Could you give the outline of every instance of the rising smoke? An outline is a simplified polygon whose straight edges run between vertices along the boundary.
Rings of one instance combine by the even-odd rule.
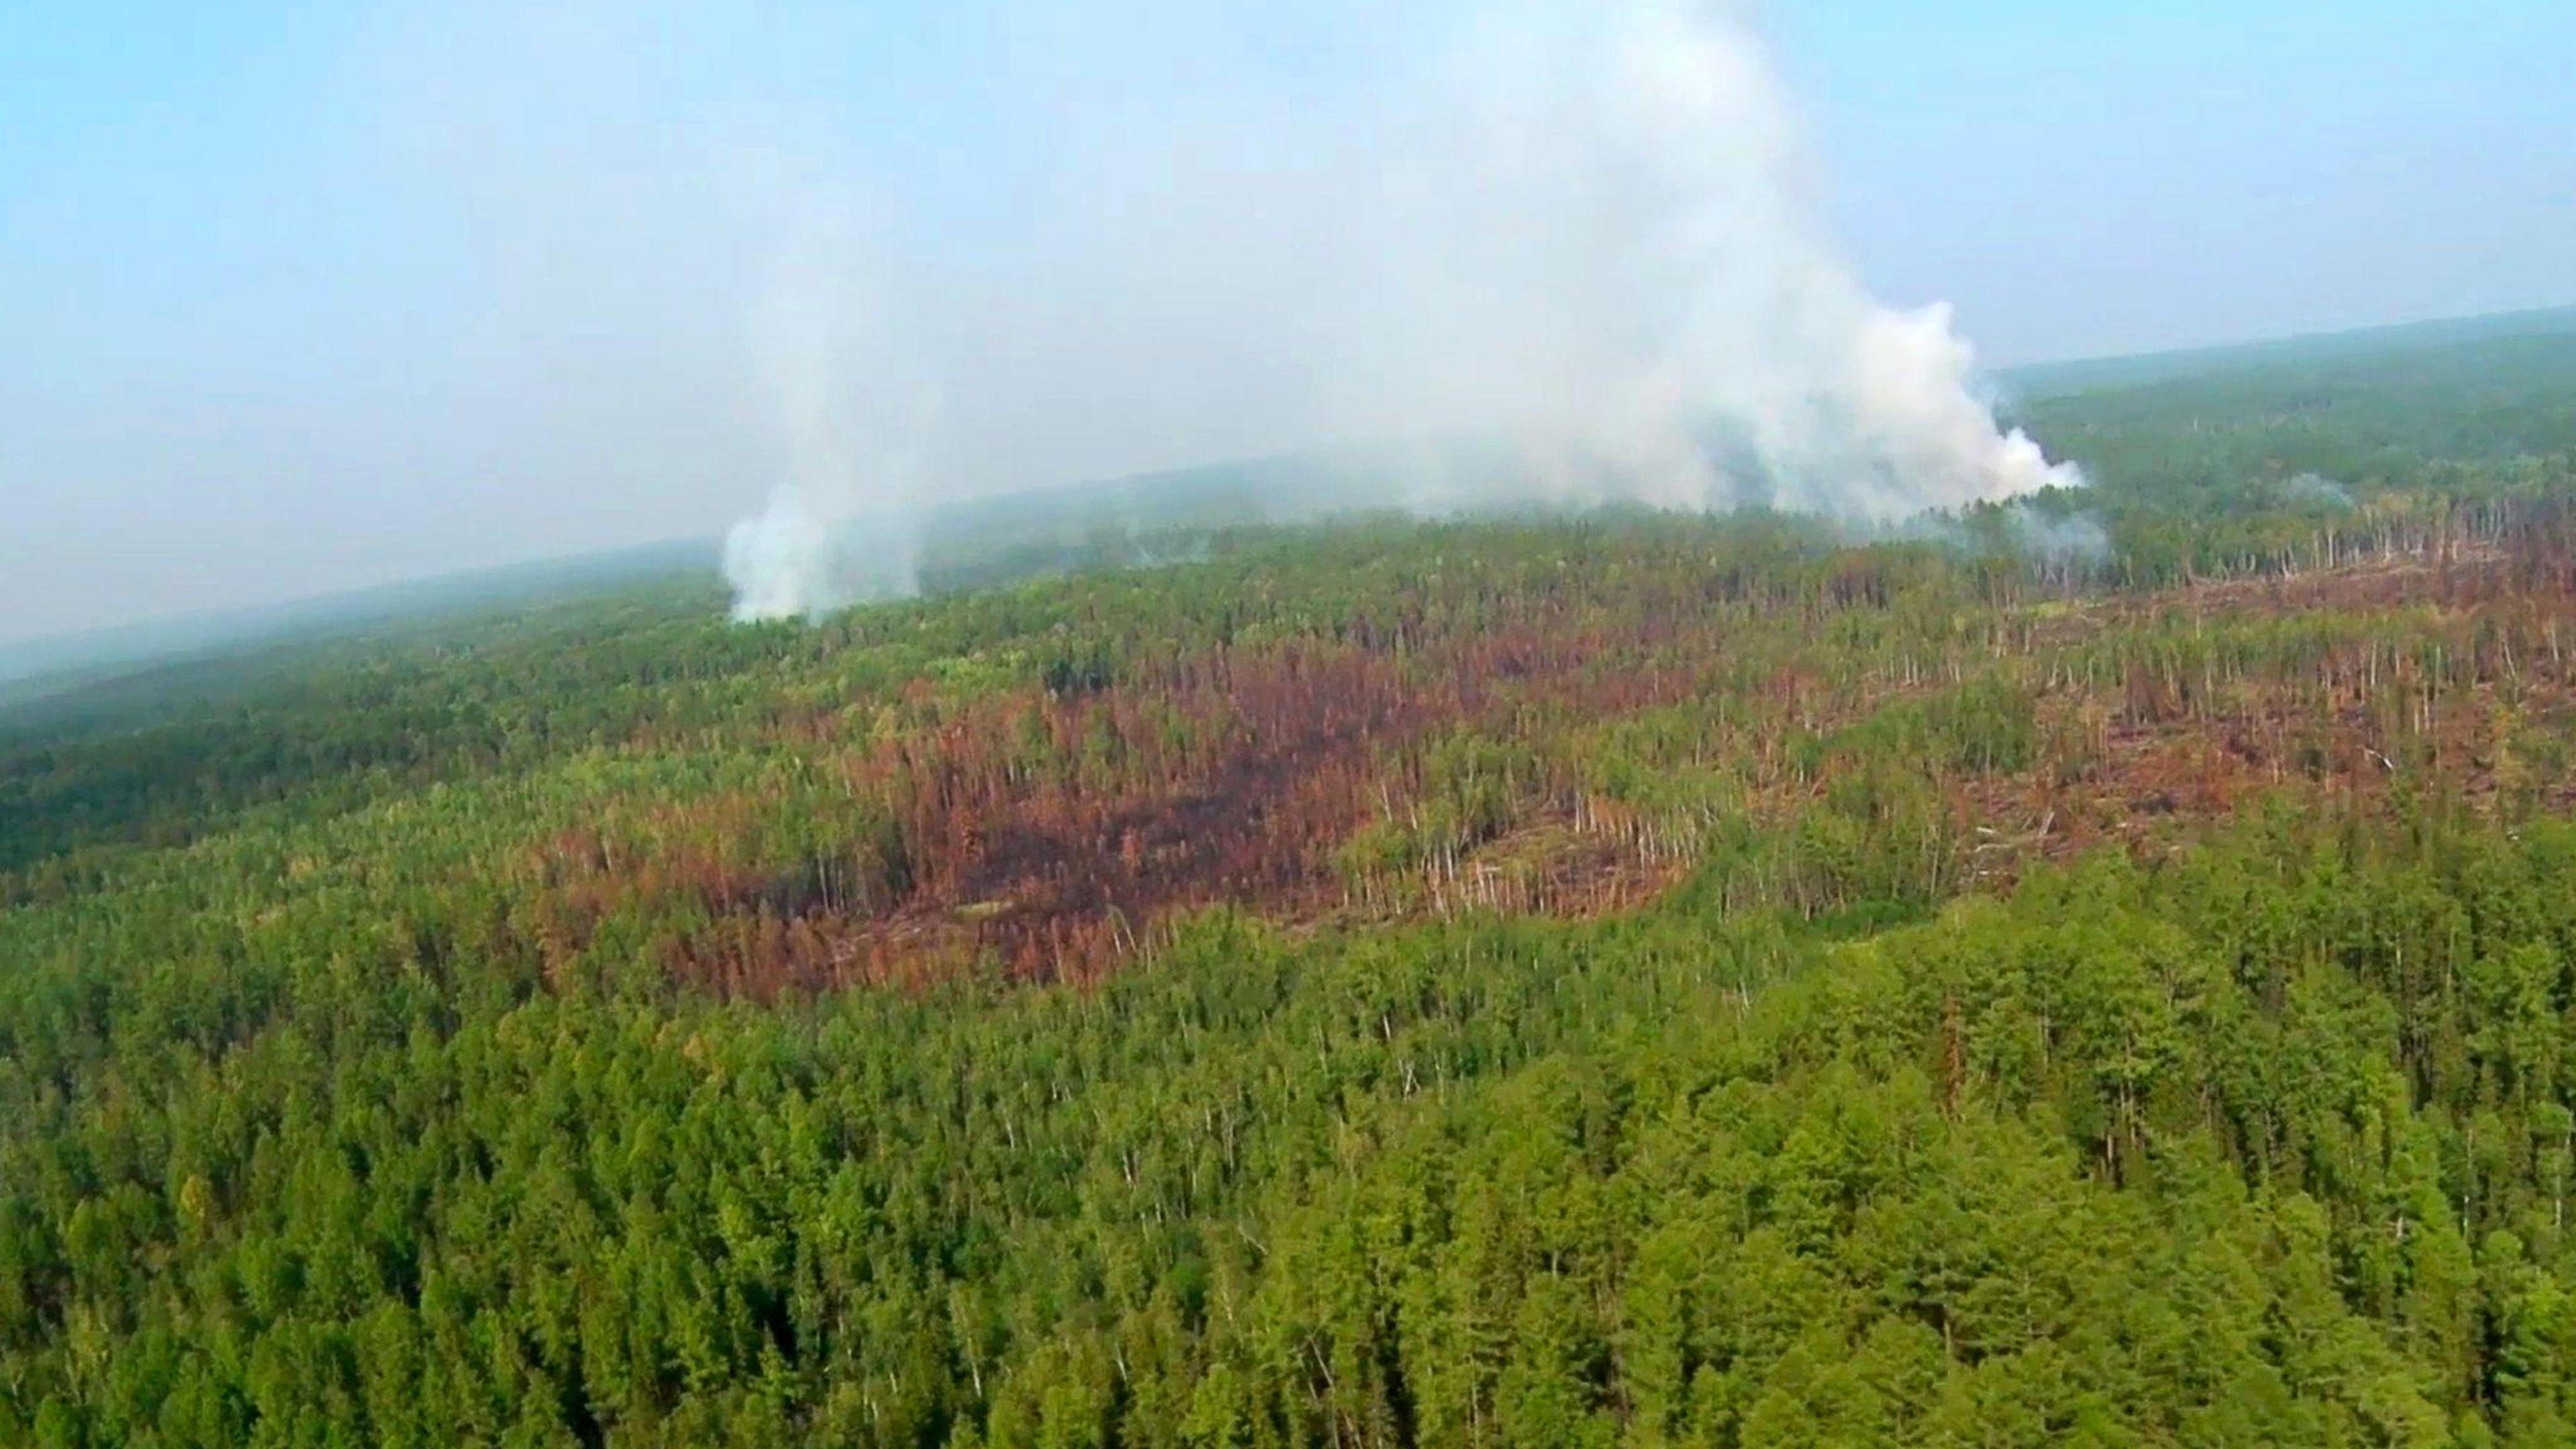
[[[725,562],[744,619],[809,615],[912,588],[918,509],[935,498],[1278,450],[1410,447],[1405,501],[1441,512],[1505,502],[1633,500],[1691,510],[1757,503],[1884,521],[2081,482],[2019,431],[2003,431],[1973,389],[1973,354],[1944,307],[1890,310],[1862,287],[1825,228],[1793,107],[1745,8],[1680,0],[1567,1],[1479,15],[1428,39],[1382,93],[1320,128],[1296,107],[1176,115],[1114,143],[1066,147],[1028,251],[966,267],[864,237],[847,215],[789,237],[761,312],[761,347],[791,470],[762,511],[733,530]],[[1453,467],[1458,439],[1510,466]],[[1077,109],[1063,134],[1088,133]]]
[[[2314,472],[2302,472],[2283,481],[2280,487],[2281,495],[2290,502],[2316,504],[2338,510],[2354,507],[2354,500],[2349,490],[2339,482]]]
[[[917,518],[927,477],[925,451],[936,430],[938,399],[891,326],[893,301],[875,289],[883,270],[869,261],[873,244],[850,209],[820,194],[781,209],[781,231],[753,317],[753,338],[789,475],[760,514],[734,525],[726,540],[722,566],[735,591],[735,617],[747,620],[819,615],[858,600],[909,594],[916,588]]]

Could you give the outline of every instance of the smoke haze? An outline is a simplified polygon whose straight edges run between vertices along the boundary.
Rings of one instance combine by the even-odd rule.
[[[1537,500],[1712,508],[1754,502],[1882,521],[2081,481],[2019,432],[2003,432],[1973,389],[1974,356],[1944,307],[1891,311],[1869,296],[1826,233],[1793,106],[1744,8],[1673,0],[1618,0],[1609,6],[1533,4],[1427,27],[1409,59],[1322,125],[1294,106],[1219,105],[1146,118],[1070,104],[1026,246],[963,262],[905,251],[847,207],[809,197],[832,224],[791,226],[763,286],[760,370],[776,400],[789,471],[730,536],[726,562],[741,618],[811,615],[913,586],[913,515],[936,497],[1299,449],[1409,447],[1402,501],[1436,511]],[[1508,467],[1455,467],[1456,443],[1506,452]]]
[[[908,584],[946,587],[962,500],[1246,457],[1318,462],[1342,495],[1439,511],[1508,499],[1791,500],[1868,515],[2013,488],[2047,469],[1987,422],[1955,327],[1912,304],[1953,299],[1985,362],[2088,356],[2561,304],[2576,266],[2576,93],[2563,83],[2576,11],[2540,0],[2492,0],[2469,27],[2423,6],[1772,5],[1776,69],[1747,10],[1639,0],[1269,0],[761,0],[245,0],[224,6],[0,6],[0,377],[0,642],[745,529],[734,549],[747,613],[799,615]],[[1244,485],[1292,518],[1337,490],[1296,486],[1293,467]],[[910,514],[938,512],[916,558]]]

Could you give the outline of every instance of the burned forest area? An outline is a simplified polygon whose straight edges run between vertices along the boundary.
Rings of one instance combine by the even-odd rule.
[[[915,723],[889,735],[835,710],[783,725],[801,764],[845,785],[861,841],[785,867],[708,848],[674,865],[712,924],[673,958],[686,979],[763,994],[960,968],[984,956],[1018,980],[1089,980],[1149,946],[1156,922],[1223,903],[1294,923],[1350,923],[1489,910],[1578,916],[1641,905],[1678,882],[1732,818],[1753,834],[1792,840],[1840,828],[1885,856],[1871,876],[1821,847],[1747,862],[1728,890],[1813,916],[1884,887],[1923,901],[2110,838],[2157,850],[2272,789],[2356,806],[2421,783],[2469,799],[2566,800],[2569,784],[2531,772],[2572,724],[2568,646],[2576,646],[2568,529],[2555,508],[2505,508],[2325,530],[2261,578],[2190,581],[2111,596],[2012,584],[1949,597],[1895,559],[1827,558],[1776,591],[1696,571],[1686,554],[1616,588],[1517,593],[1467,617],[1432,616],[1409,598],[1383,627],[1366,615],[1278,643],[1186,649],[942,707],[927,687],[905,692]],[[653,859],[654,846],[579,829],[549,842],[540,869],[597,914],[631,888],[610,862]],[[1913,609],[1952,615],[1933,631],[1900,621]],[[741,818],[760,809],[749,797],[714,806]]]

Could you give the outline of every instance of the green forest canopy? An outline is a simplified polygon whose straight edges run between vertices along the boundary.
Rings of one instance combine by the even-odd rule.
[[[733,627],[695,575],[93,682],[0,719],[0,1440],[54,1445],[2559,1444],[2576,1435],[2576,1246],[2565,1219],[2576,1132],[2576,826],[2567,821],[2576,708],[2576,343],[2546,330],[2248,362],[2029,396],[2023,418],[2098,480],[2032,509],[2099,525],[2102,550],[2031,550],[2027,517],[1985,511],[1934,536],[1859,542],[1794,518],[1645,516],[1271,528],[1193,521],[1188,562],[1140,566],[1155,519],[956,574],[1029,575],[799,626]]]

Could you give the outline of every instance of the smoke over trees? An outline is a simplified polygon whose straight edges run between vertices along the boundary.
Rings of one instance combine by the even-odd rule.
[[[834,225],[787,223],[762,309],[763,378],[778,400],[788,474],[730,540],[728,567],[742,617],[807,615],[912,587],[913,513],[945,496],[1252,454],[1345,446],[1402,449],[1395,500],[1441,512],[1500,502],[1632,500],[1685,509],[1755,502],[1883,520],[2080,481],[2019,432],[2003,432],[1973,388],[1973,354],[1944,307],[1892,310],[1870,296],[1823,226],[1795,109],[1742,5],[1624,0],[1606,7],[1543,3],[1425,29],[1365,94],[1317,112],[1275,97],[1134,119],[1098,99],[1067,102],[1064,137],[1045,151],[1026,244],[969,261],[949,257],[923,228],[859,228],[825,182],[810,200]],[[1506,465],[1460,466],[1463,445]]]

